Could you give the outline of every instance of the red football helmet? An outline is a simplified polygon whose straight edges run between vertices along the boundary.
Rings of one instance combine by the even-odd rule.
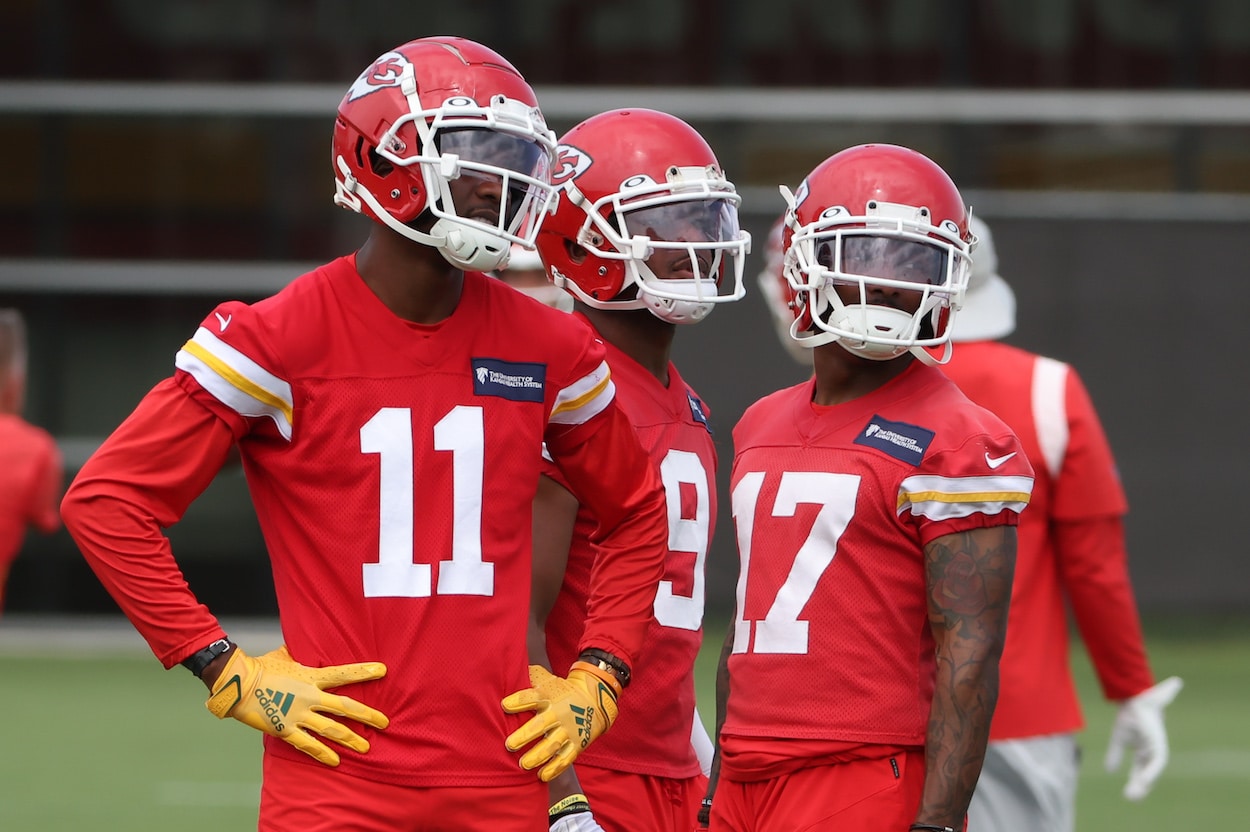
[[[495,52],[471,40],[451,37],[432,37],[409,42],[380,56],[352,85],[339,105],[333,140],[333,158],[336,180],[336,204],[369,216],[409,239],[437,247],[450,262],[461,268],[486,271],[505,263],[512,242],[531,248],[543,215],[549,210],[554,194],[549,178],[555,144],[529,85],[511,64]],[[463,216],[457,212],[449,182],[464,177],[490,183],[499,190],[498,210]]]
[[[894,145],[867,144],[840,151],[816,167],[793,194],[783,186],[781,190],[789,205],[783,234],[785,278],[794,294],[795,339],[812,346],[836,341],[855,355],[886,361],[909,351],[928,363],[944,363],[950,356],[950,319],[962,302],[970,270],[970,252],[975,240],[968,228],[969,213],[953,181],[937,164],[916,151]],[[914,313],[895,308],[883,300],[902,291],[919,292],[919,305]],[[944,356],[935,360],[924,348],[946,345]],[[854,289],[844,301],[836,289],[848,286]]]
[[[674,116],[648,109],[624,109],[601,113],[580,123],[561,138],[552,180],[561,191],[554,213],[545,219],[536,243],[553,281],[591,307],[601,309],[648,309],[660,319],[675,323],[695,322],[705,317],[717,303],[737,300],[744,295],[742,276],[751,236],[738,226],[739,194],[725,177],[710,146],[695,129]]]

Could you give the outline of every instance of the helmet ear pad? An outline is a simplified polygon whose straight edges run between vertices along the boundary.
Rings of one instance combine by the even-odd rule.
[[[619,300],[626,289],[626,269],[623,261],[598,257],[578,241],[579,232],[562,229],[555,214],[546,219],[536,241],[537,247],[554,283],[587,303],[611,302]]]
[[[578,243],[572,240],[564,239],[560,242],[562,242],[567,253],[570,263],[578,265],[584,262],[590,256],[590,252]]]

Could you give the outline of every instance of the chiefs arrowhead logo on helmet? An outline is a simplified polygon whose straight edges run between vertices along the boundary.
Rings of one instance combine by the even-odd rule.
[[[357,78],[347,93],[346,100],[353,101],[381,89],[399,86],[405,67],[409,65],[408,58],[397,52],[388,52],[381,56]]]
[[[804,179],[794,193],[794,205],[796,208],[804,203],[808,198],[810,191],[808,180]]]
[[[552,185],[559,185],[570,179],[579,176],[587,170],[593,162],[592,158],[578,148],[568,145],[558,145],[557,152],[551,179]]]

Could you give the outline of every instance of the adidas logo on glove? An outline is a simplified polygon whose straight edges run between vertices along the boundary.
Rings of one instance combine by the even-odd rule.
[[[270,689],[256,689],[254,693],[264,713],[276,730],[283,731],[284,727],[282,720],[288,713],[294,700],[294,693],[284,693]]]

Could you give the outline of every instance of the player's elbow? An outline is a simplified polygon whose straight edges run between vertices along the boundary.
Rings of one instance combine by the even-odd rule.
[[[67,530],[76,540],[91,528],[98,509],[100,495],[91,488],[86,487],[75,481],[70,486],[60,503],[59,515]]]
[[[84,544],[98,539],[107,534],[107,529],[116,524],[114,518],[132,513],[121,498],[96,481],[79,479],[72,483],[60,503],[60,520],[84,554],[89,554],[89,547]]]

